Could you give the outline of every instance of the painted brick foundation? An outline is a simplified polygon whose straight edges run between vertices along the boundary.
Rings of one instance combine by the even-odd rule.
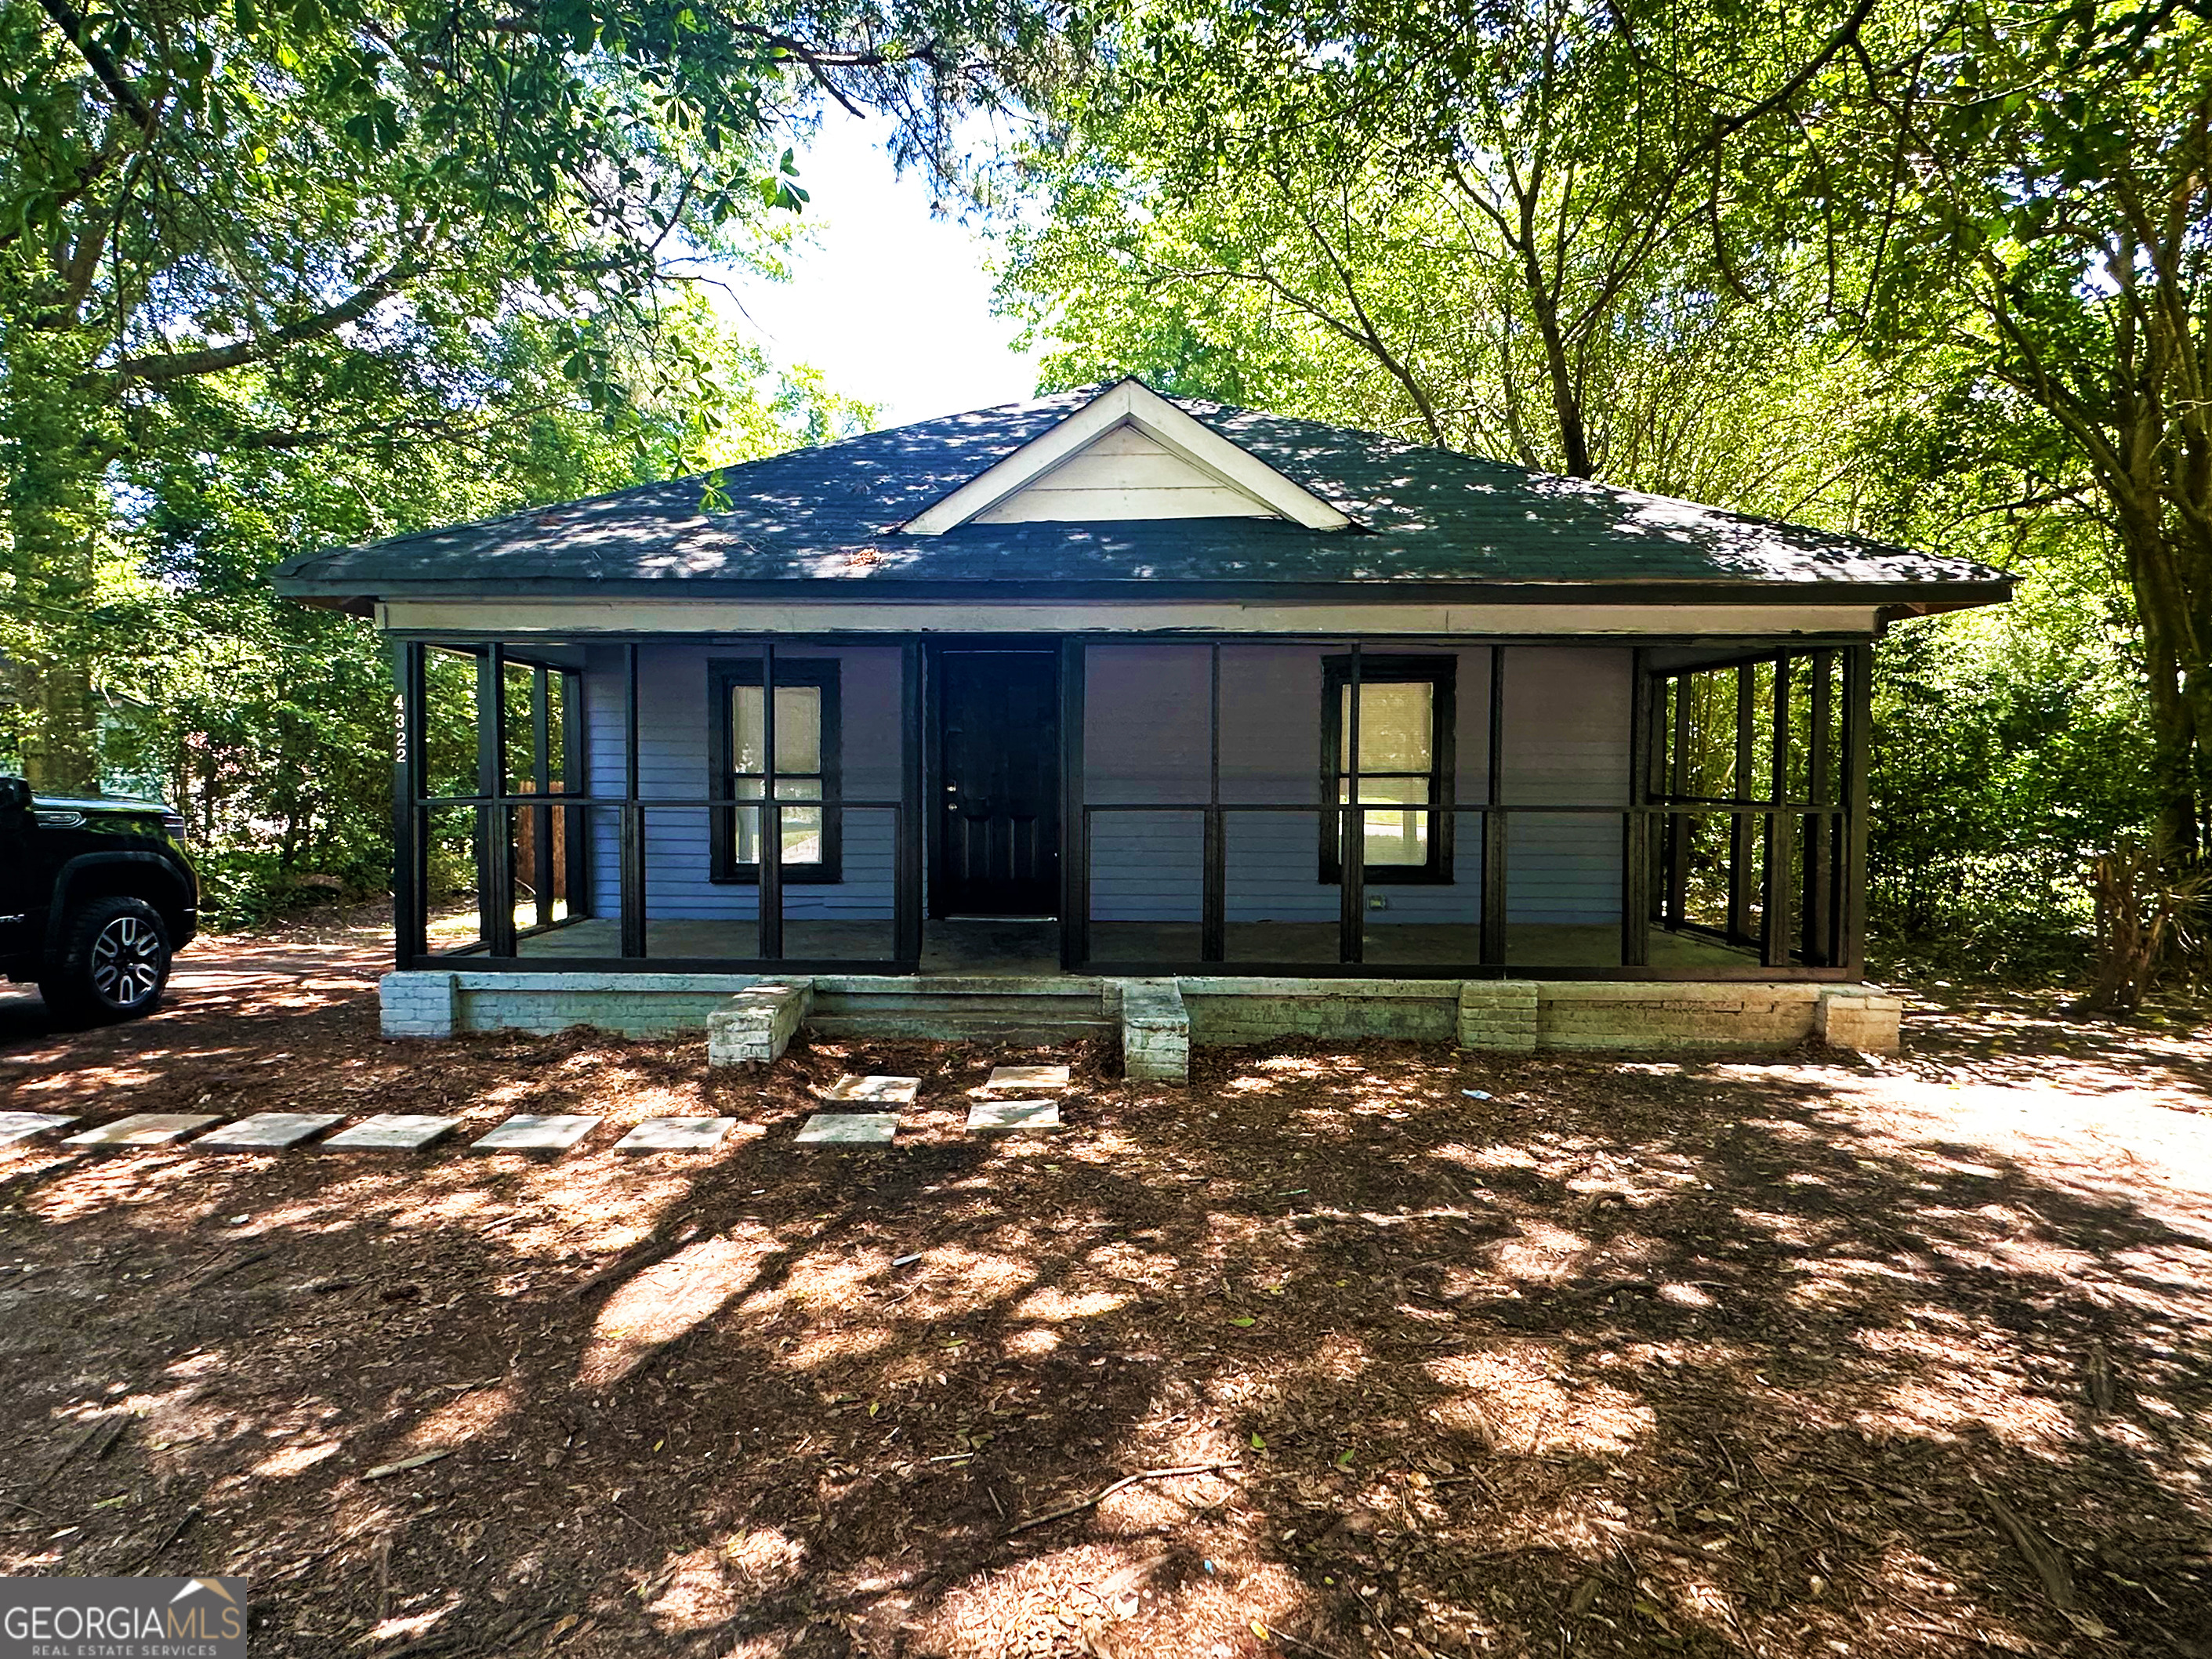
[[[1187,1079],[1190,1049],[1302,1036],[1334,1041],[1386,1038],[1445,1042],[1487,1051],[1772,1051],[1817,1039],[1835,1047],[1885,1054],[1897,1051],[1902,1000],[1875,986],[1854,984],[1390,980],[1188,977],[1095,982],[1103,1012],[1119,1030],[1128,1076],[1158,1081]],[[751,975],[461,973],[392,972],[380,982],[384,1033],[389,1037],[447,1037],[465,1030],[513,1030],[547,1033],[584,1024],[635,1036],[708,1029],[712,1064],[763,1064],[778,1056],[814,1008],[816,981]],[[836,980],[842,1021],[854,1021],[854,1003],[879,987],[894,1025],[906,1004],[928,996],[927,980]],[[1067,1000],[1067,981],[1032,981],[1039,998]],[[1014,981],[990,982],[999,1001],[1020,997]]]

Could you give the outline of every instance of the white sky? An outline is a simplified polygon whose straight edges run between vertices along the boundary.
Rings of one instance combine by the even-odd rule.
[[[779,284],[738,276],[733,295],[709,289],[726,319],[784,365],[808,364],[822,371],[831,390],[878,404],[886,427],[1030,397],[1035,386],[1034,362],[1010,348],[1016,324],[991,315],[992,276],[982,265],[989,246],[967,227],[930,216],[930,192],[921,176],[912,170],[898,178],[877,141],[889,122],[862,122],[832,108],[813,142],[796,157],[800,185],[812,193],[804,216],[813,240],[794,257],[793,281]]]

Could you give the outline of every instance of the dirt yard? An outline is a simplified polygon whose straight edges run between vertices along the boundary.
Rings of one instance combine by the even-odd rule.
[[[912,1043],[800,1046],[765,1079],[708,1080],[703,1042],[566,1038],[389,1044],[375,1035],[374,930],[338,928],[191,952],[167,1012],[133,1028],[58,1036],[32,997],[0,997],[0,1107],[110,1118],[143,1110],[454,1110],[475,1130],[516,1110],[599,1112],[611,1126],[557,1162],[470,1155],[70,1155],[46,1139],[0,1152],[0,1571],[246,1575],[258,1655],[891,1656],[1847,1655],[2211,1655],[2212,1053],[2186,1023],[2069,1025],[2048,998],[1972,998],[1915,1012],[1905,1060],[1504,1061],[1423,1046],[1209,1052],[1189,1089],[1126,1085],[1082,1051],[1057,1139],[977,1144],[957,1126],[989,1062],[1034,1056]],[[812,1090],[847,1068],[921,1074],[921,1104],[888,1155],[794,1147]],[[691,1112],[741,1120],[720,1155],[618,1159],[614,1133],[641,1117]]]

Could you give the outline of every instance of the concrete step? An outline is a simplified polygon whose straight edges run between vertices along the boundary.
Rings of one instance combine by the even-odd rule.
[[[905,1038],[1038,1045],[1119,1036],[1119,1023],[1094,1012],[1084,1015],[1038,1012],[1024,1015],[1011,1011],[967,1010],[949,1006],[941,1008],[878,1009],[811,1015],[801,1022],[801,1029],[820,1036],[844,1038]]]

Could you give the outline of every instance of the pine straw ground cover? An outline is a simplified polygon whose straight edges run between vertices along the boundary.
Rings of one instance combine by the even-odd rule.
[[[140,1026],[62,1038],[20,1001],[0,1007],[0,1106],[113,1117],[131,1109],[456,1110],[468,1136],[513,1110],[600,1112],[611,1121],[568,1158],[67,1155],[48,1144],[0,1152],[0,1571],[242,1573],[252,1581],[257,1655],[1385,1655],[2212,1654],[2212,1523],[2204,1499],[2212,1133],[2200,1046],[2181,1028],[2069,1027],[2030,998],[1923,1009],[1906,1060],[1503,1060],[1411,1045],[1209,1052],[1188,1089],[1126,1084],[1080,1050],[1059,1138],[977,1144],[957,1126],[995,1054],[937,1044],[802,1044],[766,1078],[708,1077],[702,1042],[480,1038],[437,1045],[379,1040],[366,955],[325,957],[256,977],[246,953]],[[921,1074],[922,1099],[888,1155],[811,1152],[790,1143],[816,1088],[848,1067]],[[712,1158],[618,1159],[606,1150],[624,1123],[691,1111],[736,1115],[744,1132]]]

